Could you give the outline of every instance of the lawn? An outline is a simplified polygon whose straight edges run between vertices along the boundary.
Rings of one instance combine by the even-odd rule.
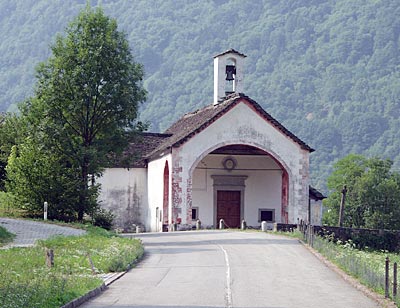
[[[42,308],[59,307],[99,286],[104,282],[96,274],[119,271],[123,271],[132,266],[143,254],[143,247],[139,240],[118,237],[111,233],[98,228],[90,227],[87,235],[71,237],[58,237],[39,242],[35,247],[27,248],[14,248],[0,251],[0,297],[1,307],[38,307]],[[51,269],[46,266],[45,259],[45,248],[54,250],[54,265]]]

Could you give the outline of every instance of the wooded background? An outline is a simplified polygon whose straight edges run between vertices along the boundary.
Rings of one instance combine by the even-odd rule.
[[[311,155],[312,184],[325,191],[325,182],[334,162],[350,153],[355,153],[392,159],[394,170],[400,170],[400,75],[399,66],[400,2],[396,0],[301,0],[247,0],[216,0],[188,1],[182,0],[144,1],[104,0],[90,2],[94,7],[100,2],[106,14],[117,19],[119,29],[125,31],[136,61],[142,63],[145,69],[145,87],[148,91],[148,100],[142,107],[140,119],[151,123],[150,131],[162,131],[183,114],[212,103],[213,81],[213,56],[232,47],[247,55],[245,67],[245,94],[254,99],[290,130],[318,151]],[[16,104],[33,94],[35,66],[50,55],[49,45],[54,43],[57,33],[62,33],[67,25],[85,5],[87,1],[38,0],[10,1],[0,0],[0,111],[16,111]]]

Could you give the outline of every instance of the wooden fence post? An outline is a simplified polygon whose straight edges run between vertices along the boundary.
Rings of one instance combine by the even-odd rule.
[[[311,247],[314,247],[314,226],[311,226]]]
[[[346,185],[344,185],[342,190],[341,193],[342,193],[340,205],[339,218],[338,224],[340,228],[341,227],[343,226],[344,213],[345,201],[346,197],[347,189]]]
[[[388,298],[389,296],[389,257],[386,257],[385,262],[385,298]]]
[[[397,296],[397,263],[396,261],[393,265],[393,298],[396,298]]]
[[[49,268],[52,268],[54,265],[54,253],[53,249],[51,249],[45,248],[46,264]]]
[[[89,253],[87,252],[86,254],[88,258],[91,269],[93,275],[96,275],[96,269],[92,260]]]

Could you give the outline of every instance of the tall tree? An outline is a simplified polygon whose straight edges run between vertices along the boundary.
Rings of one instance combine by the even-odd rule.
[[[328,177],[328,186],[331,191],[330,196],[325,200],[324,204],[327,208],[324,218],[324,223],[331,225],[336,225],[338,216],[340,200],[340,192],[345,184],[348,190],[344,213],[344,226],[373,228],[386,229],[400,229],[400,173],[391,171],[392,161],[375,158],[369,158],[359,155],[351,154],[340,160],[335,164],[333,173]]]
[[[68,167],[74,170],[79,170],[79,184],[76,190],[78,197],[78,220],[82,219],[84,214],[89,212],[92,206],[94,190],[88,183],[89,178],[100,173],[105,166],[110,153],[120,153],[126,144],[126,135],[135,130],[138,105],[145,101],[146,93],[142,86],[143,70],[142,66],[134,61],[125,34],[117,30],[117,21],[105,16],[101,8],[91,9],[88,5],[67,28],[65,36],[58,36],[52,48],[52,56],[45,62],[39,65],[37,71],[38,81],[34,96],[23,109],[23,114],[39,129],[43,142],[51,149],[52,153],[57,153]]]

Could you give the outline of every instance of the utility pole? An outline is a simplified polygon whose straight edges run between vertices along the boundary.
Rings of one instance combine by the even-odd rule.
[[[344,212],[345,202],[346,197],[347,189],[346,185],[344,185],[342,190],[341,193],[342,193],[341,198],[340,206],[339,217],[339,227],[342,227],[343,225]]]

